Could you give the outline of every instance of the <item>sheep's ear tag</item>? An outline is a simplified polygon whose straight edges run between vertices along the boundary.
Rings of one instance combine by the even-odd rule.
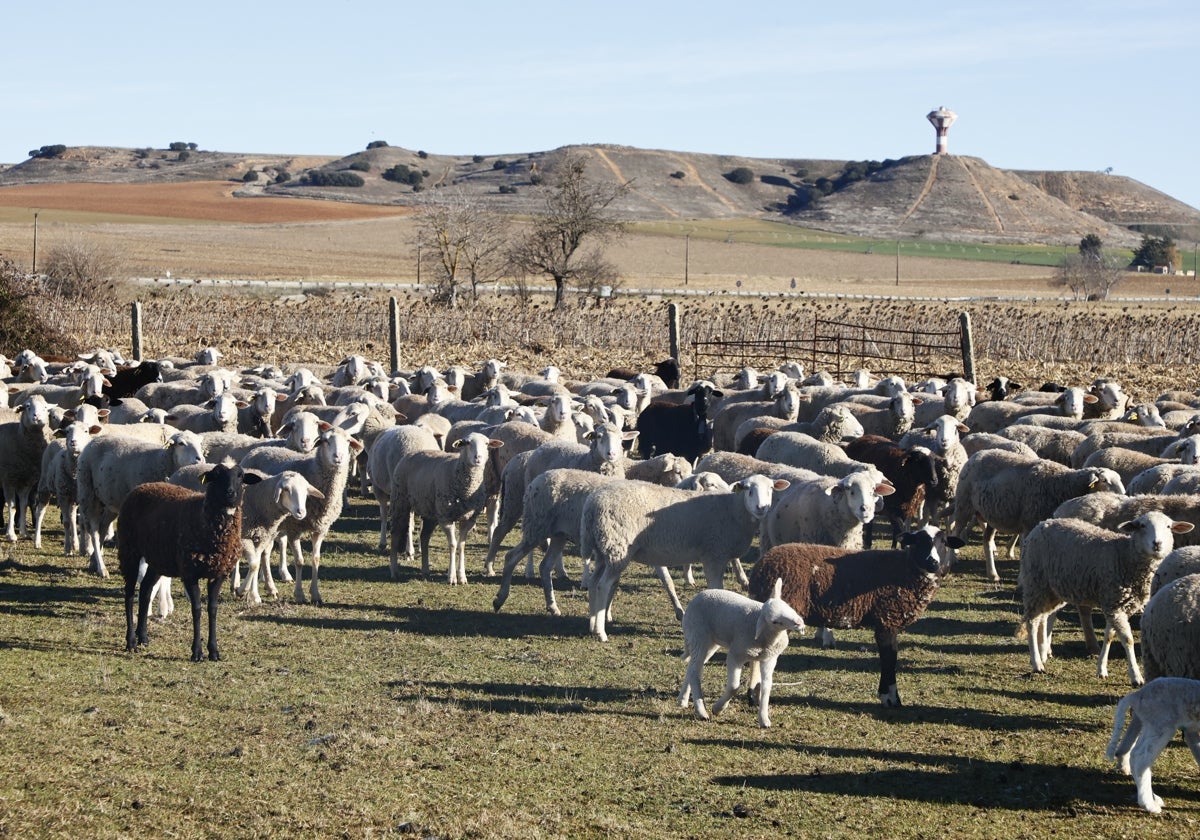
[[[1129,416],[1129,420],[1136,421],[1140,418],[1138,418],[1138,414],[1136,411],[1132,411]]]

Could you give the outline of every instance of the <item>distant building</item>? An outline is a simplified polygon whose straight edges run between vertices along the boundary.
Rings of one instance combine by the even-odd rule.
[[[935,129],[937,138],[936,143],[935,154],[947,154],[947,135],[949,127],[957,120],[957,114],[943,106],[927,114],[927,118]]]

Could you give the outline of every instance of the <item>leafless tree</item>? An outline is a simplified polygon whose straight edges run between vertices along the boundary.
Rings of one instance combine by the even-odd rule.
[[[586,158],[579,155],[569,155],[554,168],[546,199],[545,212],[534,220],[525,235],[517,241],[511,252],[512,263],[517,270],[528,274],[549,276],[555,283],[555,309],[562,307],[567,284],[585,288],[594,288],[613,281],[617,274],[616,268],[604,257],[603,246],[621,233],[619,223],[609,215],[609,207],[630,189],[630,183],[615,184],[592,181],[585,176]]]
[[[39,266],[47,291],[68,300],[110,301],[116,299],[122,266],[119,256],[106,246],[74,236],[50,248]]]
[[[460,285],[464,278],[470,283],[472,296],[476,297],[481,283],[496,279],[503,272],[505,261],[504,246],[507,240],[507,220],[484,209],[477,200],[459,191],[447,191],[426,205],[419,230],[420,241],[430,246],[423,261],[434,271],[437,281],[438,295],[452,306],[457,305]]]
[[[1098,250],[1088,250],[1067,255],[1056,271],[1051,283],[1069,289],[1074,300],[1106,300],[1112,291],[1126,275],[1121,261]]]

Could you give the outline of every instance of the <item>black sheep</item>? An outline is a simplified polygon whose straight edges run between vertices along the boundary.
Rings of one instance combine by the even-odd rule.
[[[156,581],[162,576],[179,577],[191,604],[193,624],[192,661],[203,660],[200,625],[201,608],[199,578],[208,579],[208,659],[221,659],[216,638],[216,615],[220,587],[241,556],[241,508],[244,484],[258,483],[262,477],[232,465],[217,465],[203,475],[204,494],[163,482],[150,482],[137,486],[121,504],[118,537],[119,562],[125,586],[126,636],[127,651],[148,643],[146,624],[150,596]],[[140,585],[136,631],[133,614],[134,589]]]
[[[846,454],[854,460],[874,465],[895,488],[895,493],[883,498],[883,511],[892,523],[892,547],[897,547],[900,533],[911,521],[919,517],[930,490],[938,485],[939,461],[944,462],[944,458],[922,447],[909,450],[899,447],[893,440],[877,435],[864,435],[845,445]],[[864,545],[870,549],[872,542],[872,523],[865,528]]]
[[[677,360],[673,358],[668,358],[655,364],[652,372],[661,379],[668,389],[678,389],[682,370]],[[616,368],[611,370],[606,374],[606,378],[621,379],[626,380],[631,379],[640,372],[629,368]]]
[[[701,381],[692,385],[686,393],[693,400],[680,405],[664,402],[652,401],[639,415],[637,424],[639,452],[646,458],[667,453],[671,453],[693,461],[708,451],[712,444],[712,423],[708,415],[712,400],[721,398],[724,394],[707,381]]]
[[[782,579],[782,597],[811,626],[823,628],[873,628],[880,662],[879,699],[884,706],[901,706],[896,683],[898,652],[897,635],[921,617],[936,593],[940,574],[946,569],[948,548],[961,548],[964,542],[929,526],[901,537],[902,550],[875,550],[853,551],[809,543],[787,543],[770,548],[753,568],[750,578],[749,596],[761,601],[771,596],[775,580]]]
[[[103,386],[102,392],[110,401],[132,396],[143,386],[153,382],[162,382],[162,377],[160,367],[156,361],[144,361],[135,366],[118,368],[116,372],[108,376],[108,384]]]

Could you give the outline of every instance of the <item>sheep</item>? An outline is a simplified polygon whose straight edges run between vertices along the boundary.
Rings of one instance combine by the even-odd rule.
[[[904,449],[885,437],[867,435],[850,442],[846,448],[847,455],[858,461],[876,467],[895,491],[883,497],[882,511],[892,523],[892,548],[897,547],[900,534],[910,523],[921,518],[923,503],[939,485],[939,462],[945,462],[944,458],[923,447]],[[873,521],[866,524],[864,546],[871,548]]]
[[[77,524],[77,472],[78,458],[92,436],[100,432],[100,427],[76,421],[56,432],[56,439],[49,443],[43,453],[35,501],[35,514],[34,547],[40,549],[43,518],[51,496],[55,496],[64,532],[64,553],[69,556],[80,549]]]
[[[1084,392],[1082,388],[1074,387],[1054,396],[1051,403],[1028,404],[1017,402],[991,400],[978,403],[972,408],[963,422],[975,432],[996,432],[1021,418],[1036,415],[1048,414],[1050,409],[1057,409],[1057,415],[1078,421],[1083,419],[1085,406],[1097,402],[1098,398],[1092,394]]]
[[[151,410],[142,400],[132,396],[126,396],[110,400],[107,422],[111,424],[127,424],[141,422]],[[165,422],[166,411],[161,408],[154,411],[161,411]]]
[[[730,493],[696,493],[651,485],[615,482],[600,487],[586,499],[581,515],[580,549],[585,561],[593,563],[593,575],[589,588],[589,629],[602,641],[608,641],[605,626],[616,585],[623,570],[635,560],[654,567],[672,602],[677,620],[684,614],[665,566],[683,566],[698,562],[703,564],[708,588],[721,588],[725,566],[748,549],[761,519],[770,508],[774,493],[787,489],[788,482],[753,476],[732,486]]]
[[[466,541],[476,519],[485,506],[487,495],[483,477],[489,450],[502,447],[502,442],[477,433],[472,433],[452,444],[456,452],[416,451],[406,455],[396,464],[391,489],[391,567],[393,579],[399,576],[398,557],[400,544],[412,545],[410,512],[423,519],[420,537],[423,574],[429,574],[429,542],[433,529],[440,525],[447,535],[450,559],[448,577],[449,584],[467,583],[465,564]],[[409,551],[406,558],[411,562],[412,557]]]
[[[735,446],[734,436],[740,425],[751,418],[769,416],[781,418],[789,422],[796,421],[801,400],[800,392],[790,381],[780,389],[771,402],[744,402],[725,406],[713,419],[713,431],[712,448],[718,450],[733,450]]]
[[[762,598],[773,580],[783,579],[782,596],[809,625],[825,628],[871,627],[874,631],[880,666],[878,697],[884,707],[902,706],[896,680],[898,652],[897,635],[922,615],[936,594],[940,577],[948,567],[950,550],[962,547],[962,541],[930,525],[901,535],[901,550],[854,551],[810,543],[790,543],[776,546],[767,551],[751,573],[749,596]],[[833,645],[828,634],[821,634],[822,645]]]
[[[763,519],[759,541],[762,551],[786,542],[813,542],[850,549],[861,549],[863,545],[863,526],[872,521],[884,497],[894,493],[895,489],[874,470],[849,474],[841,479],[821,476],[811,480],[795,482],[777,501]]]
[[[877,381],[872,385],[866,385],[849,388],[842,386],[823,387],[819,386],[805,388],[804,393],[807,398],[805,405],[805,413],[810,415],[804,419],[809,419],[829,404],[846,400],[856,396],[881,396],[889,399],[907,391],[903,378],[896,376],[887,376]]]
[[[330,427],[322,430],[312,453],[302,453],[279,446],[264,446],[251,451],[242,459],[241,466],[245,469],[257,469],[271,476],[289,469],[298,472],[323,495],[324,499],[314,499],[303,519],[284,520],[280,527],[281,549],[280,571],[284,581],[292,579],[286,568],[289,545],[296,558],[296,566],[294,598],[297,603],[305,603],[305,596],[302,584],[304,560],[300,543],[302,535],[310,537],[312,572],[309,591],[311,602],[319,607],[323,602],[319,589],[319,568],[323,543],[331,527],[341,513],[346,485],[353,459],[363,446],[340,427]]]
[[[208,660],[221,660],[216,631],[217,609],[221,585],[240,557],[243,486],[258,482],[260,478],[234,465],[216,465],[205,476],[206,490],[201,494],[163,482],[149,482],[133,489],[121,504],[119,515],[122,524],[118,534],[118,558],[124,582],[127,651],[149,644],[146,623],[151,591],[160,576],[180,577],[192,607],[192,661],[201,661],[204,656],[200,626],[201,603],[198,579],[208,579]],[[134,593],[139,588],[136,632],[134,622]]]
[[[1145,428],[1124,431],[1106,430],[1102,431],[1094,430],[1086,435],[1071,452],[1070,466],[1081,467],[1088,457],[1097,451],[1115,446],[1133,450],[1152,455],[1161,455],[1164,448],[1183,436],[1164,430]]]
[[[1164,677],[1180,677],[1200,680],[1200,573],[1190,573],[1166,583],[1150,597],[1146,603],[1140,623],[1143,659],[1146,680],[1155,682]]]
[[[1132,495],[1160,494],[1168,492],[1166,488],[1171,487],[1170,492],[1192,494],[1199,492],[1196,488],[1200,486],[1200,465],[1176,463],[1165,463],[1152,466],[1134,475],[1127,484],[1127,494]]]
[[[1123,494],[1125,488],[1119,476],[1110,470],[1099,468],[1071,469],[1055,462],[1000,451],[984,450],[969,457],[960,474],[955,497],[953,535],[961,539],[977,518],[982,521],[986,574],[993,581],[1000,580],[995,564],[995,534],[1000,533],[1023,535],[1041,521],[1050,517],[1058,506],[1068,499],[1088,493],[1105,490]]]
[[[1200,497],[1192,495],[1151,494],[1138,496],[1128,496],[1114,492],[1097,492],[1066,500],[1053,511],[1053,517],[1079,519],[1111,530],[1121,523],[1150,511],[1162,512],[1175,520],[1190,522],[1200,529]],[[1196,530],[1191,534],[1181,534],[1175,541],[1176,545],[1186,546],[1200,544],[1200,530]]]
[[[716,452],[703,456],[695,465],[694,472],[712,472],[731,485],[758,473],[773,478],[781,478],[791,482],[813,480],[820,477],[818,473],[809,470],[762,460],[744,454],[729,452]]]
[[[1079,445],[1086,440],[1087,436],[1078,431],[1063,429],[1056,429],[1044,426],[1017,423],[1005,427],[998,433],[1007,439],[1024,443],[1030,447],[1039,457],[1058,462],[1072,467],[1072,454]]]
[[[545,404],[545,410],[540,420],[540,427],[557,438],[576,442],[576,431],[572,419],[572,404],[571,397],[565,393],[538,399]]]
[[[835,403],[820,410],[812,420],[806,421],[790,422],[783,418],[767,416],[748,419],[739,426],[735,436],[735,448],[740,448],[741,443],[754,428],[767,428],[778,431],[802,433],[822,442],[836,444],[859,437],[866,432],[864,427],[846,404]]]
[[[1018,582],[1023,604],[1023,626],[1028,638],[1033,673],[1044,673],[1047,659],[1051,656],[1052,615],[1066,603],[1076,604],[1082,611],[1099,607],[1105,616],[1106,627],[1097,667],[1098,678],[1107,678],[1107,656],[1114,635],[1125,649],[1131,685],[1138,686],[1144,682],[1136,660],[1129,616],[1141,612],[1148,599],[1151,576],[1156,566],[1173,548],[1173,534],[1190,532],[1194,527],[1190,522],[1176,522],[1163,513],[1151,511],[1117,525],[1117,533],[1081,520],[1052,518],[1038,524],[1024,537]]]
[[[1162,458],[1119,447],[1109,447],[1096,451],[1085,459],[1083,466],[1108,468],[1119,474],[1126,485],[1137,475],[1145,470],[1155,466],[1178,463],[1194,466],[1200,458],[1200,436],[1192,436],[1173,442],[1164,449]]]
[[[1150,594],[1152,598],[1158,591],[1177,579],[1190,575],[1200,573],[1200,545],[1190,545],[1176,548],[1166,555],[1153,574],[1150,586]]]
[[[1200,680],[1164,676],[1121,698],[1116,707],[1112,733],[1106,751],[1108,761],[1116,760],[1120,769],[1135,779],[1138,804],[1150,813],[1161,813],[1163,804],[1162,798],[1153,792],[1151,768],[1157,757],[1170,742],[1177,730],[1181,730],[1196,763],[1200,766]],[[1121,734],[1127,713],[1131,713],[1130,725],[1122,739]]]
[[[552,469],[533,478],[525,489],[523,500],[522,536],[518,544],[506,553],[502,569],[500,588],[492,606],[498,612],[507,599],[511,585],[512,574],[522,557],[532,558],[532,553],[539,544],[547,544],[545,555],[540,565],[540,573],[548,612],[555,616],[561,615],[554,596],[551,574],[554,569],[561,570],[563,550],[568,541],[578,545],[582,507],[589,493],[600,486],[620,479],[614,476],[576,469]],[[704,474],[707,478],[694,480],[688,464],[688,476],[672,481],[679,471],[660,472],[650,483],[690,490],[728,490],[728,484],[711,473]]]
[[[306,518],[308,499],[323,500],[325,496],[296,471],[286,471],[270,476],[253,471],[261,480],[247,487],[243,498],[241,548],[247,562],[247,576],[240,579],[238,564],[233,568],[231,584],[235,593],[252,605],[262,604],[258,584],[260,568],[263,573],[268,593],[274,598],[279,597],[269,565],[261,563],[264,553],[268,552],[284,519],[289,516],[298,521]],[[169,483],[196,491],[202,491],[204,475],[212,468],[208,465],[202,464],[178,469],[170,478]]]
[[[495,359],[489,359],[481,364],[480,370],[467,377],[460,390],[461,400],[469,401],[474,399],[493,387],[499,380],[500,372],[507,366],[506,362]]]
[[[756,455],[761,460],[784,464],[839,478],[867,468],[862,461],[852,458],[845,449],[832,443],[823,442],[803,433],[778,431],[763,441]]]
[[[237,432],[239,423],[239,410],[249,404],[235,399],[231,394],[222,393],[200,405],[178,404],[171,408],[166,417],[167,423],[178,429],[200,433],[214,431]]]
[[[436,437],[426,429],[413,425],[394,426],[380,435],[368,451],[367,470],[373,494],[379,507],[380,519],[380,534],[377,550],[382,552],[387,550],[390,522],[389,508],[391,488],[396,464],[408,453],[416,451],[440,451],[441,447]]]
[[[82,376],[73,384],[62,384],[42,383],[18,390],[12,397],[11,402],[15,408],[36,394],[41,396],[49,406],[58,406],[65,409],[72,408],[89,398],[100,397],[104,386],[109,382],[95,366],[87,366]]]
[[[712,714],[719,714],[740,686],[743,668],[748,664],[752,667],[750,691],[758,693],[758,714],[760,728],[770,728],[769,701],[776,662],[788,645],[788,631],[802,632],[805,626],[802,617],[780,597],[782,580],[778,578],[770,595],[763,603],[729,591],[712,589],[699,592],[688,602],[682,621],[684,643],[682,659],[688,665],[679,696],[679,706],[685,709],[694,698],[696,716],[703,720],[709,719],[701,688],[701,677],[704,664],[721,648],[726,648],[727,683],[725,691],[713,705]]]
[[[50,439],[48,402],[40,395],[34,395],[14,409],[17,417],[15,421],[0,423],[0,488],[3,492],[7,521],[6,537],[10,542],[18,540],[18,523],[20,538],[26,537],[26,514],[28,499],[37,486],[41,469],[42,457]]]
[[[913,426],[923,427],[935,421],[941,416],[948,416],[959,421],[964,421],[977,401],[977,389],[974,384],[960,377],[954,377],[937,388],[934,393],[943,397],[940,402],[935,399],[927,399],[915,404]]]
[[[713,402],[722,398],[725,394],[708,381],[702,380],[690,386],[686,392],[692,398],[690,403],[675,405],[663,402],[653,401],[638,415],[637,424],[639,452],[645,457],[668,452],[693,460],[707,453],[712,445],[713,429],[709,414]]]
[[[145,360],[133,366],[120,367],[107,376],[108,383],[103,386],[102,392],[110,401],[132,396],[139,388],[152,382],[162,382],[162,374],[159,364],[152,360]]]
[[[197,377],[188,377],[182,380],[162,382],[151,382],[138,389],[134,395],[152,408],[163,408],[169,410],[180,404],[201,404],[229,390],[231,382],[229,371],[209,371]]]
[[[1006,377],[1002,376],[997,376],[982,389],[988,394],[988,400],[1001,401],[1006,400],[1011,396],[1024,389],[1023,385],[1013,382]]]
[[[962,445],[968,457],[980,451],[989,450],[998,450],[1008,452],[1028,458],[1036,458],[1040,456],[1026,443],[1015,441],[995,433],[983,433],[971,432],[961,439]]]
[[[667,388],[672,389],[678,388],[682,371],[677,360],[670,357],[654,365],[653,374],[661,379]],[[627,368],[618,368],[609,371],[605,376],[607,378],[630,380],[640,372]]]
[[[109,577],[103,560],[102,537],[117,516],[123,501],[135,487],[148,482],[165,481],[177,468],[204,462],[201,440],[193,432],[181,431],[170,436],[165,444],[114,434],[101,434],[91,441],[79,456],[77,468],[77,497],[84,525],[86,541],[91,545],[91,571],[103,578]]]
[[[1200,468],[1183,466],[1181,471],[1172,476],[1161,489],[1161,495],[1200,495]]]
[[[914,427],[915,409],[922,402],[906,392],[886,399],[883,405],[877,406],[852,399],[839,403],[852,412],[864,429],[864,434],[878,435],[897,441]]]

